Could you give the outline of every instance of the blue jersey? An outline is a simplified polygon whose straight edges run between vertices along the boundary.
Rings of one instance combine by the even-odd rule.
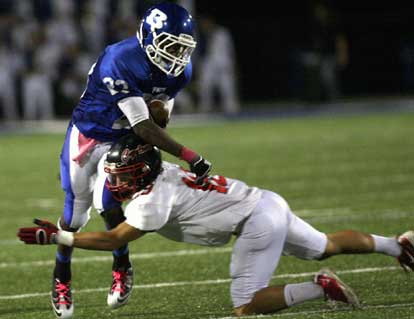
[[[176,77],[166,75],[150,62],[136,37],[131,37],[107,47],[90,70],[86,89],[73,113],[72,121],[83,135],[103,142],[116,140],[129,132],[128,121],[118,106],[119,101],[128,97],[138,96],[147,99],[161,95],[166,99],[174,98],[181,89],[190,81],[192,73],[191,62],[187,65],[183,73]]]

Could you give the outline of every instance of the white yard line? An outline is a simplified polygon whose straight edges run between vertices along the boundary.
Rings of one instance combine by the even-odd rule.
[[[4,240],[0,240],[0,246],[4,246],[11,245],[22,244],[20,243],[22,242],[17,239],[2,239]]]
[[[229,277],[224,279],[220,279],[199,281],[191,281],[169,282],[159,283],[140,285],[134,285],[134,289],[148,289],[169,287],[173,287],[195,285],[214,285],[219,284],[228,283],[232,280]],[[368,273],[379,272],[400,270],[400,267],[372,267],[370,268],[363,268],[344,270],[335,272],[338,274]],[[51,292],[39,292],[37,293],[22,294],[16,295],[0,296],[0,300],[12,300],[30,298],[49,296]],[[304,273],[294,273],[277,275],[272,277],[274,279],[312,277],[316,272],[306,272]],[[103,287],[99,288],[85,289],[77,290],[73,290],[73,292],[78,294],[81,293],[102,292],[108,290],[108,287]]]
[[[232,247],[225,247],[221,248],[196,249],[192,250],[182,250],[163,252],[146,253],[142,253],[130,254],[130,259],[149,259],[166,257],[189,256],[211,254],[226,253],[232,251]],[[0,269],[4,268],[15,267],[23,267],[46,266],[50,266],[55,264],[55,259],[51,260],[47,260],[24,262],[6,262],[0,263]],[[113,259],[112,255],[109,254],[104,256],[77,257],[72,258],[72,263],[85,263],[99,261],[112,261]]]

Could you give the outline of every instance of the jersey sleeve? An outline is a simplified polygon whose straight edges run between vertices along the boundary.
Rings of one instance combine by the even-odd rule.
[[[159,229],[163,227],[167,222],[171,211],[171,207],[158,203],[150,204],[152,203],[140,204],[136,201],[132,201],[125,209],[126,223],[130,225],[135,228],[145,231],[154,231]]]
[[[157,181],[154,186],[150,191],[145,191],[134,199],[126,206],[125,211],[126,223],[127,223],[135,228],[145,231],[156,231],[163,227],[168,221],[172,210],[174,199],[174,189],[172,188],[166,183],[157,179]]]
[[[128,97],[118,102],[118,106],[127,118],[131,126],[132,127],[141,122],[150,118],[149,115],[149,111],[147,105],[142,97]]]

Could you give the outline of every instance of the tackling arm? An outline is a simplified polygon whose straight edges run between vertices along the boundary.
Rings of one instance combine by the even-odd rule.
[[[135,240],[143,236],[145,233],[137,229],[124,222],[113,229],[109,231],[105,232],[94,232],[72,233],[68,233],[73,235],[73,247],[92,250],[104,250],[111,251],[115,250],[131,241]],[[59,238],[63,235],[59,231],[56,238],[56,243],[61,243]]]
[[[124,222],[120,224],[115,228],[106,232],[94,232],[74,233],[60,230],[52,223],[43,220],[35,219],[34,223],[39,226],[35,227],[28,227],[20,228],[17,235],[21,240],[27,244],[37,244],[41,245],[56,244],[61,244],[66,246],[92,250],[106,250],[111,251],[117,249],[129,242],[137,239],[143,236],[145,232],[135,228]]]

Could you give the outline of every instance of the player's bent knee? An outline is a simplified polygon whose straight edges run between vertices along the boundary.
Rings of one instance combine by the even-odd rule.
[[[65,220],[63,215],[61,218],[59,218],[57,225],[60,230],[63,230],[72,232],[76,232],[80,229],[69,226],[67,222]]]
[[[321,257],[320,256],[319,260],[322,260],[330,257],[341,253],[341,249],[330,236],[331,235],[327,234],[327,242],[325,250]]]
[[[74,232],[78,231],[88,223],[90,215],[89,216],[90,208],[86,213],[80,214],[75,214],[67,218],[65,214],[60,218],[58,223],[58,227],[63,230]]]

